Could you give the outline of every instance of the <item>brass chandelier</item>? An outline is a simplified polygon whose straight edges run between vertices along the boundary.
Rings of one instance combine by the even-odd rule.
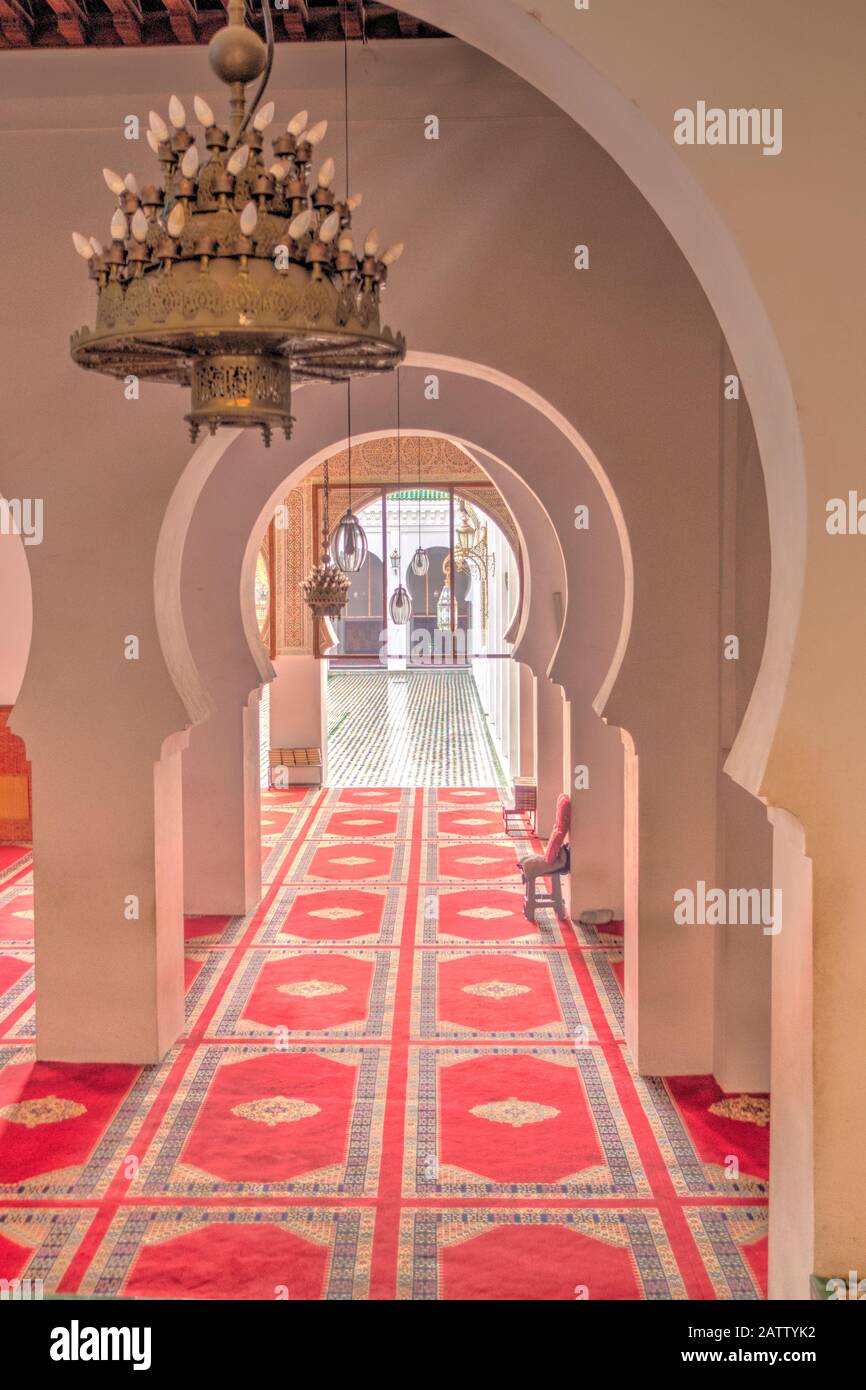
[[[350,226],[361,195],[339,200],[334,190],[335,160],[326,158],[313,176],[311,167],[328,122],[310,125],[307,111],[300,111],[272,141],[272,158],[264,156],[265,133],[274,120],[274,102],[260,105],[270,73],[274,43],[269,0],[262,0],[267,44],[244,24],[245,0],[228,0],[229,22],[208,45],[211,68],[230,89],[230,128],[221,127],[206,100],[194,98],[195,117],[204,128],[202,154],[179,98],[171,97],[168,123],[151,111],[148,141],[162,168],[161,181],[139,189],[135,176],[102,171],[117,201],[107,250],[97,240],[73,233],[75,248],[87,262],[98,293],[95,327],[82,327],[71,339],[71,356],[83,367],[123,379],[129,375],[191,387],[191,408],[186,417],[194,443],[203,428],[258,427],[267,446],[275,429],[291,437],[291,381],[338,381],[394,369],[405,356],[405,339],[380,324],[380,302],[390,267],[403,251],[400,243],[380,254],[378,232],[372,229],[357,252]],[[257,77],[262,79],[248,107],[244,90]]]

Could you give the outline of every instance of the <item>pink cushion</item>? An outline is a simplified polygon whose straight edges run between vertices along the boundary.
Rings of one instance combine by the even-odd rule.
[[[559,857],[570,832],[570,815],[571,809],[570,798],[562,793],[557,800],[555,823],[545,849],[544,858],[547,863],[554,863]]]

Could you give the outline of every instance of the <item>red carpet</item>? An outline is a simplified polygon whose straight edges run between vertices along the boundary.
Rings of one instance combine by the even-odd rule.
[[[33,1060],[32,876],[21,848],[0,880],[0,1277],[42,1278],[47,1290],[136,1297],[234,1299],[753,1299],[765,1296],[768,1141],[766,1096],[728,1097],[708,1077],[656,1079],[636,1076],[623,1044],[621,928],[572,928],[541,912],[537,926],[524,918],[513,841],[504,839],[493,789],[294,791],[263,796],[264,899],[249,918],[210,917],[187,920],[187,1034],[159,1068],[51,1065]]]

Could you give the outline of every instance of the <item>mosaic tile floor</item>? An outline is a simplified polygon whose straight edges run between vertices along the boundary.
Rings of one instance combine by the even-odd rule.
[[[328,781],[332,786],[501,786],[505,780],[471,672],[437,672],[335,671],[328,679],[329,760]]]

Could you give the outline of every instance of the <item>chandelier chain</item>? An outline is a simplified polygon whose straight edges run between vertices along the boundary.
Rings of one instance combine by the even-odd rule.
[[[329,468],[328,459],[326,458],[323,465],[323,547],[322,554],[324,563],[328,558],[328,554],[330,535],[329,501]]]
[[[397,484],[398,502],[397,511],[398,533],[398,551],[402,570],[402,528],[401,524],[402,504],[400,498],[401,476],[401,457],[402,449],[401,426],[401,374],[399,369],[395,371],[396,383],[397,417]],[[400,579],[402,585],[402,573]]]
[[[348,507],[351,512],[352,504],[352,412],[351,389],[351,378],[347,382],[347,415],[348,449],[347,471],[348,475]]]
[[[349,177],[350,172],[349,155],[349,79],[348,75],[349,57],[348,28],[348,0],[342,0],[343,11],[342,22],[344,39],[343,48],[344,88],[345,145],[345,164],[346,196],[347,200],[350,194]]]
[[[267,51],[265,64],[257,91],[244,116],[234,140],[227,151],[229,155],[237,148],[250,122],[253,118],[262,100],[270,78],[274,58],[275,40],[273,21],[270,5],[270,0],[261,0],[261,4],[266,38]]]

